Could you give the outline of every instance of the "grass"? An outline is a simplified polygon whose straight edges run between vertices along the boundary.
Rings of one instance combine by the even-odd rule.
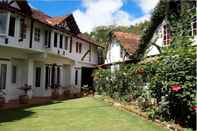
[[[144,120],[140,117],[130,112],[122,111],[111,106],[110,104],[106,103],[99,98],[95,98],[87,97],[88,98],[83,98],[59,102],[47,105],[34,107],[23,109],[0,111],[0,131],[164,131],[168,130],[160,127],[149,121]]]

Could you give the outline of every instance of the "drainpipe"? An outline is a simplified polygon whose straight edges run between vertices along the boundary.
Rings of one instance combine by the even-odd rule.
[[[31,19],[30,32],[30,37],[29,48],[32,48],[32,43],[33,37],[32,39],[33,35],[33,29],[34,21],[35,20]]]

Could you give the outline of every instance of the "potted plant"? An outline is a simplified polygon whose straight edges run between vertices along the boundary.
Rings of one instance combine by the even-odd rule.
[[[24,95],[19,96],[19,100],[20,104],[28,104],[29,100],[28,93],[28,91],[32,89],[31,85],[29,85],[25,84],[25,85],[19,88],[19,89],[24,91]]]
[[[52,98],[54,99],[58,99],[59,97],[59,88],[62,86],[58,84],[56,84],[53,89],[52,92]]]
[[[5,95],[6,95],[4,91],[1,89],[0,90],[0,107],[2,107],[5,103]]]
[[[71,92],[70,91],[69,87],[63,87],[64,89],[63,93],[64,97],[64,98],[69,99],[70,97]]]

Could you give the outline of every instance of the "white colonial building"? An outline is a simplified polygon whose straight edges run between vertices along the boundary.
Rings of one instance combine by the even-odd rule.
[[[95,68],[98,63],[97,49],[98,47],[95,42],[81,33],[74,19],[73,15],[56,17],[51,17],[37,10],[31,8],[26,1],[4,0],[0,0],[0,89],[5,91],[6,95],[5,96],[7,102],[10,100],[16,99],[25,92],[24,91],[17,89],[25,85],[31,86],[32,90],[28,92],[31,97],[37,96],[40,97],[51,96],[53,88],[59,87],[60,92],[66,87],[72,87],[80,89],[83,77],[91,77],[86,75],[89,69]]]

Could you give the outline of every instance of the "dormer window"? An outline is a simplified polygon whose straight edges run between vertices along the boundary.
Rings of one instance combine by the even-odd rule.
[[[5,12],[1,12],[0,10],[0,19],[1,17],[0,22],[0,35],[5,34],[6,34],[7,20],[8,14]]]
[[[171,38],[171,34],[170,30],[169,25],[167,25],[167,24],[163,26],[163,39],[164,45],[169,45],[170,43]]]

